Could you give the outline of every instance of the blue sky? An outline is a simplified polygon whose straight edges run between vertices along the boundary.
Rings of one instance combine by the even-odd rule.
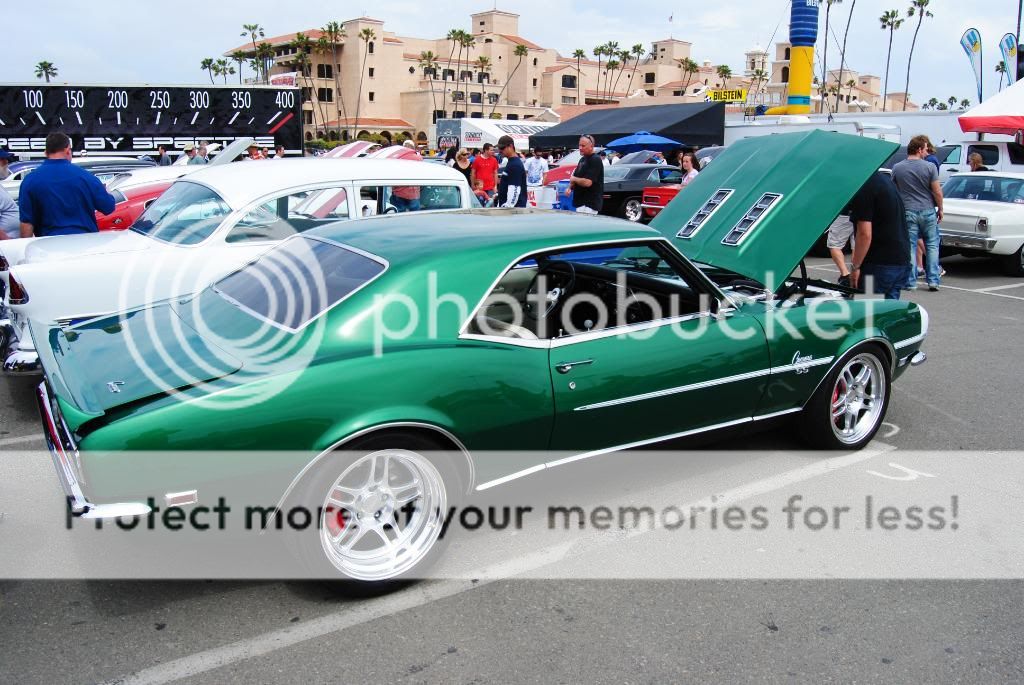
[[[43,58],[57,64],[60,80],[84,83],[202,83],[206,78],[199,68],[200,61],[244,42],[239,35],[243,23],[260,23],[271,36],[319,26],[331,20],[346,20],[366,13],[385,22],[385,29],[402,35],[441,36],[454,27],[469,29],[469,14],[493,6],[478,0],[449,0],[443,4],[405,0],[360,0],[336,3],[269,0],[205,2],[186,0],[156,3],[151,0],[98,0],[89,3],[66,1],[9,2],[4,10],[6,46],[0,65],[0,82],[33,82],[34,65]],[[625,46],[673,36],[693,43],[693,58],[728,64],[736,71],[742,70],[743,52],[758,43],[766,47],[772,39],[785,40],[789,4],[784,0],[647,1],[505,0],[497,8],[520,14],[520,33],[528,39],[566,54],[613,40]],[[984,45],[986,97],[996,91],[999,37],[1016,29],[1018,0],[931,0],[934,18],[925,20],[915,51],[910,90],[916,101],[953,96],[977,100],[973,74],[958,41],[964,30],[972,25],[981,31]],[[884,73],[887,35],[879,27],[878,17],[887,9],[907,10],[908,0],[857,0],[847,48],[847,64],[863,73]],[[890,90],[902,91],[914,20],[906,22],[894,40]],[[832,6],[832,32],[841,38],[852,0]],[[838,66],[838,48],[830,37],[829,66]],[[47,28],[55,22],[62,30]]]

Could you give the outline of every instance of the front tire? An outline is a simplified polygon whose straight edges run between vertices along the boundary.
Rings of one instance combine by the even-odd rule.
[[[1024,244],[1014,254],[1002,257],[1001,260],[1002,269],[1006,275],[1014,277],[1024,277]]]
[[[327,458],[304,483],[296,500],[315,513],[316,529],[297,533],[299,555],[307,570],[317,578],[347,581],[341,588],[352,594],[378,594],[396,589],[423,575],[440,555],[443,547],[442,529],[450,508],[456,505],[462,491],[458,473],[438,442],[417,435],[383,434],[359,442]]]
[[[873,438],[885,417],[891,394],[891,374],[886,356],[877,345],[863,345],[849,352],[827,376],[800,415],[800,427],[802,436],[809,445],[817,449],[838,450],[860,450]]]

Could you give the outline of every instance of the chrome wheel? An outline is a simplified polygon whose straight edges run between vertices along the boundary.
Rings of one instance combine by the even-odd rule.
[[[623,217],[630,222],[639,222],[643,214],[643,209],[641,205],[641,200],[636,198],[630,198],[625,201],[623,205]]]
[[[393,579],[405,573],[426,557],[439,538],[447,505],[447,493],[442,475],[430,461],[420,454],[405,450],[381,450],[362,456],[346,468],[327,490],[321,509],[319,530],[321,546],[331,564],[345,575],[356,580],[377,581]]]
[[[848,360],[836,379],[831,395],[831,424],[833,433],[836,439],[843,444],[852,445],[862,441],[876,429],[884,414],[887,389],[886,375],[879,359],[872,354],[861,353]]]

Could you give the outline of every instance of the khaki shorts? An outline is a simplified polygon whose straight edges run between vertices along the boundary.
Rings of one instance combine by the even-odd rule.
[[[831,225],[828,230],[826,245],[830,249],[843,249],[849,240],[852,249],[853,245],[854,231],[854,225],[847,216],[840,215]]]

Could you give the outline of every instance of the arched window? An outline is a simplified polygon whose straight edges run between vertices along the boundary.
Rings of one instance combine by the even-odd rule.
[[[389,143],[392,142],[392,136],[391,132],[387,131],[382,131],[380,134],[383,138],[387,140]]]
[[[791,58],[791,49],[787,47],[784,52],[784,60],[790,60]]]
[[[784,66],[781,71],[781,79],[783,83],[788,83],[789,79],[790,71],[788,66]]]
[[[368,44],[368,53],[373,55],[374,51],[374,42],[370,41]]]

